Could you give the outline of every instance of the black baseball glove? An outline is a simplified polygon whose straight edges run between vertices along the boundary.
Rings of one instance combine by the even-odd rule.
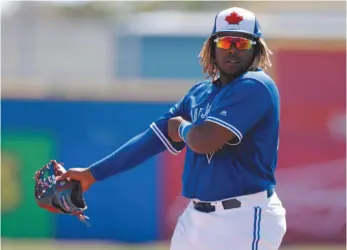
[[[55,179],[66,171],[60,162],[59,164],[56,160],[51,160],[50,162],[37,171],[36,170],[34,178],[35,182],[35,198],[38,205],[42,208],[54,213],[60,213],[72,215],[77,216],[79,220],[83,222],[88,226],[90,226],[87,220],[89,218],[83,214],[87,210],[87,206],[84,198],[83,193],[80,182],[75,180],[59,180]]]

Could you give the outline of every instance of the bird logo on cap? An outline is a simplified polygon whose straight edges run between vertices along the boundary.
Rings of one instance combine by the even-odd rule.
[[[234,11],[235,12],[233,12],[227,16],[225,17],[225,21],[229,23],[230,24],[234,24],[235,26],[235,24],[239,25],[239,24],[243,19],[243,17],[238,14],[238,13]]]

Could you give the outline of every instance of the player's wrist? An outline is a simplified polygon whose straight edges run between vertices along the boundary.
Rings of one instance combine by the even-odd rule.
[[[187,137],[188,133],[192,127],[193,125],[193,124],[187,121],[183,121],[178,128],[178,133],[180,138],[185,142],[187,141]]]
[[[98,182],[98,175],[96,171],[96,168],[91,166],[92,167],[87,168],[86,170],[88,177],[88,182],[89,180],[92,184],[96,182],[97,180]]]
[[[93,174],[90,169],[87,168],[86,170],[88,182],[93,183],[96,181],[96,180]]]

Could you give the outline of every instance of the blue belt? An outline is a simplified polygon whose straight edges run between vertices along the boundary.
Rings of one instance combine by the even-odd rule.
[[[194,207],[197,211],[208,213],[213,212],[216,210],[215,205],[209,202],[199,202],[193,201]],[[241,207],[241,201],[235,198],[230,199],[226,200],[225,200],[221,202],[223,207],[225,210],[230,209],[237,208]],[[274,193],[274,188],[270,188],[266,190],[267,194],[267,198],[270,198]]]

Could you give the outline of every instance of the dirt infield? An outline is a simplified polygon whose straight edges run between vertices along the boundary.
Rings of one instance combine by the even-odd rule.
[[[63,249],[84,250],[144,250],[169,250],[169,247],[167,243],[154,244],[142,245],[130,245],[106,244],[103,242],[76,242],[69,241],[69,242],[51,240],[51,241],[24,240],[23,240],[2,239],[1,248],[3,250],[59,250]],[[346,250],[346,246],[321,245],[317,246],[313,245],[311,246],[284,246],[279,250]]]

